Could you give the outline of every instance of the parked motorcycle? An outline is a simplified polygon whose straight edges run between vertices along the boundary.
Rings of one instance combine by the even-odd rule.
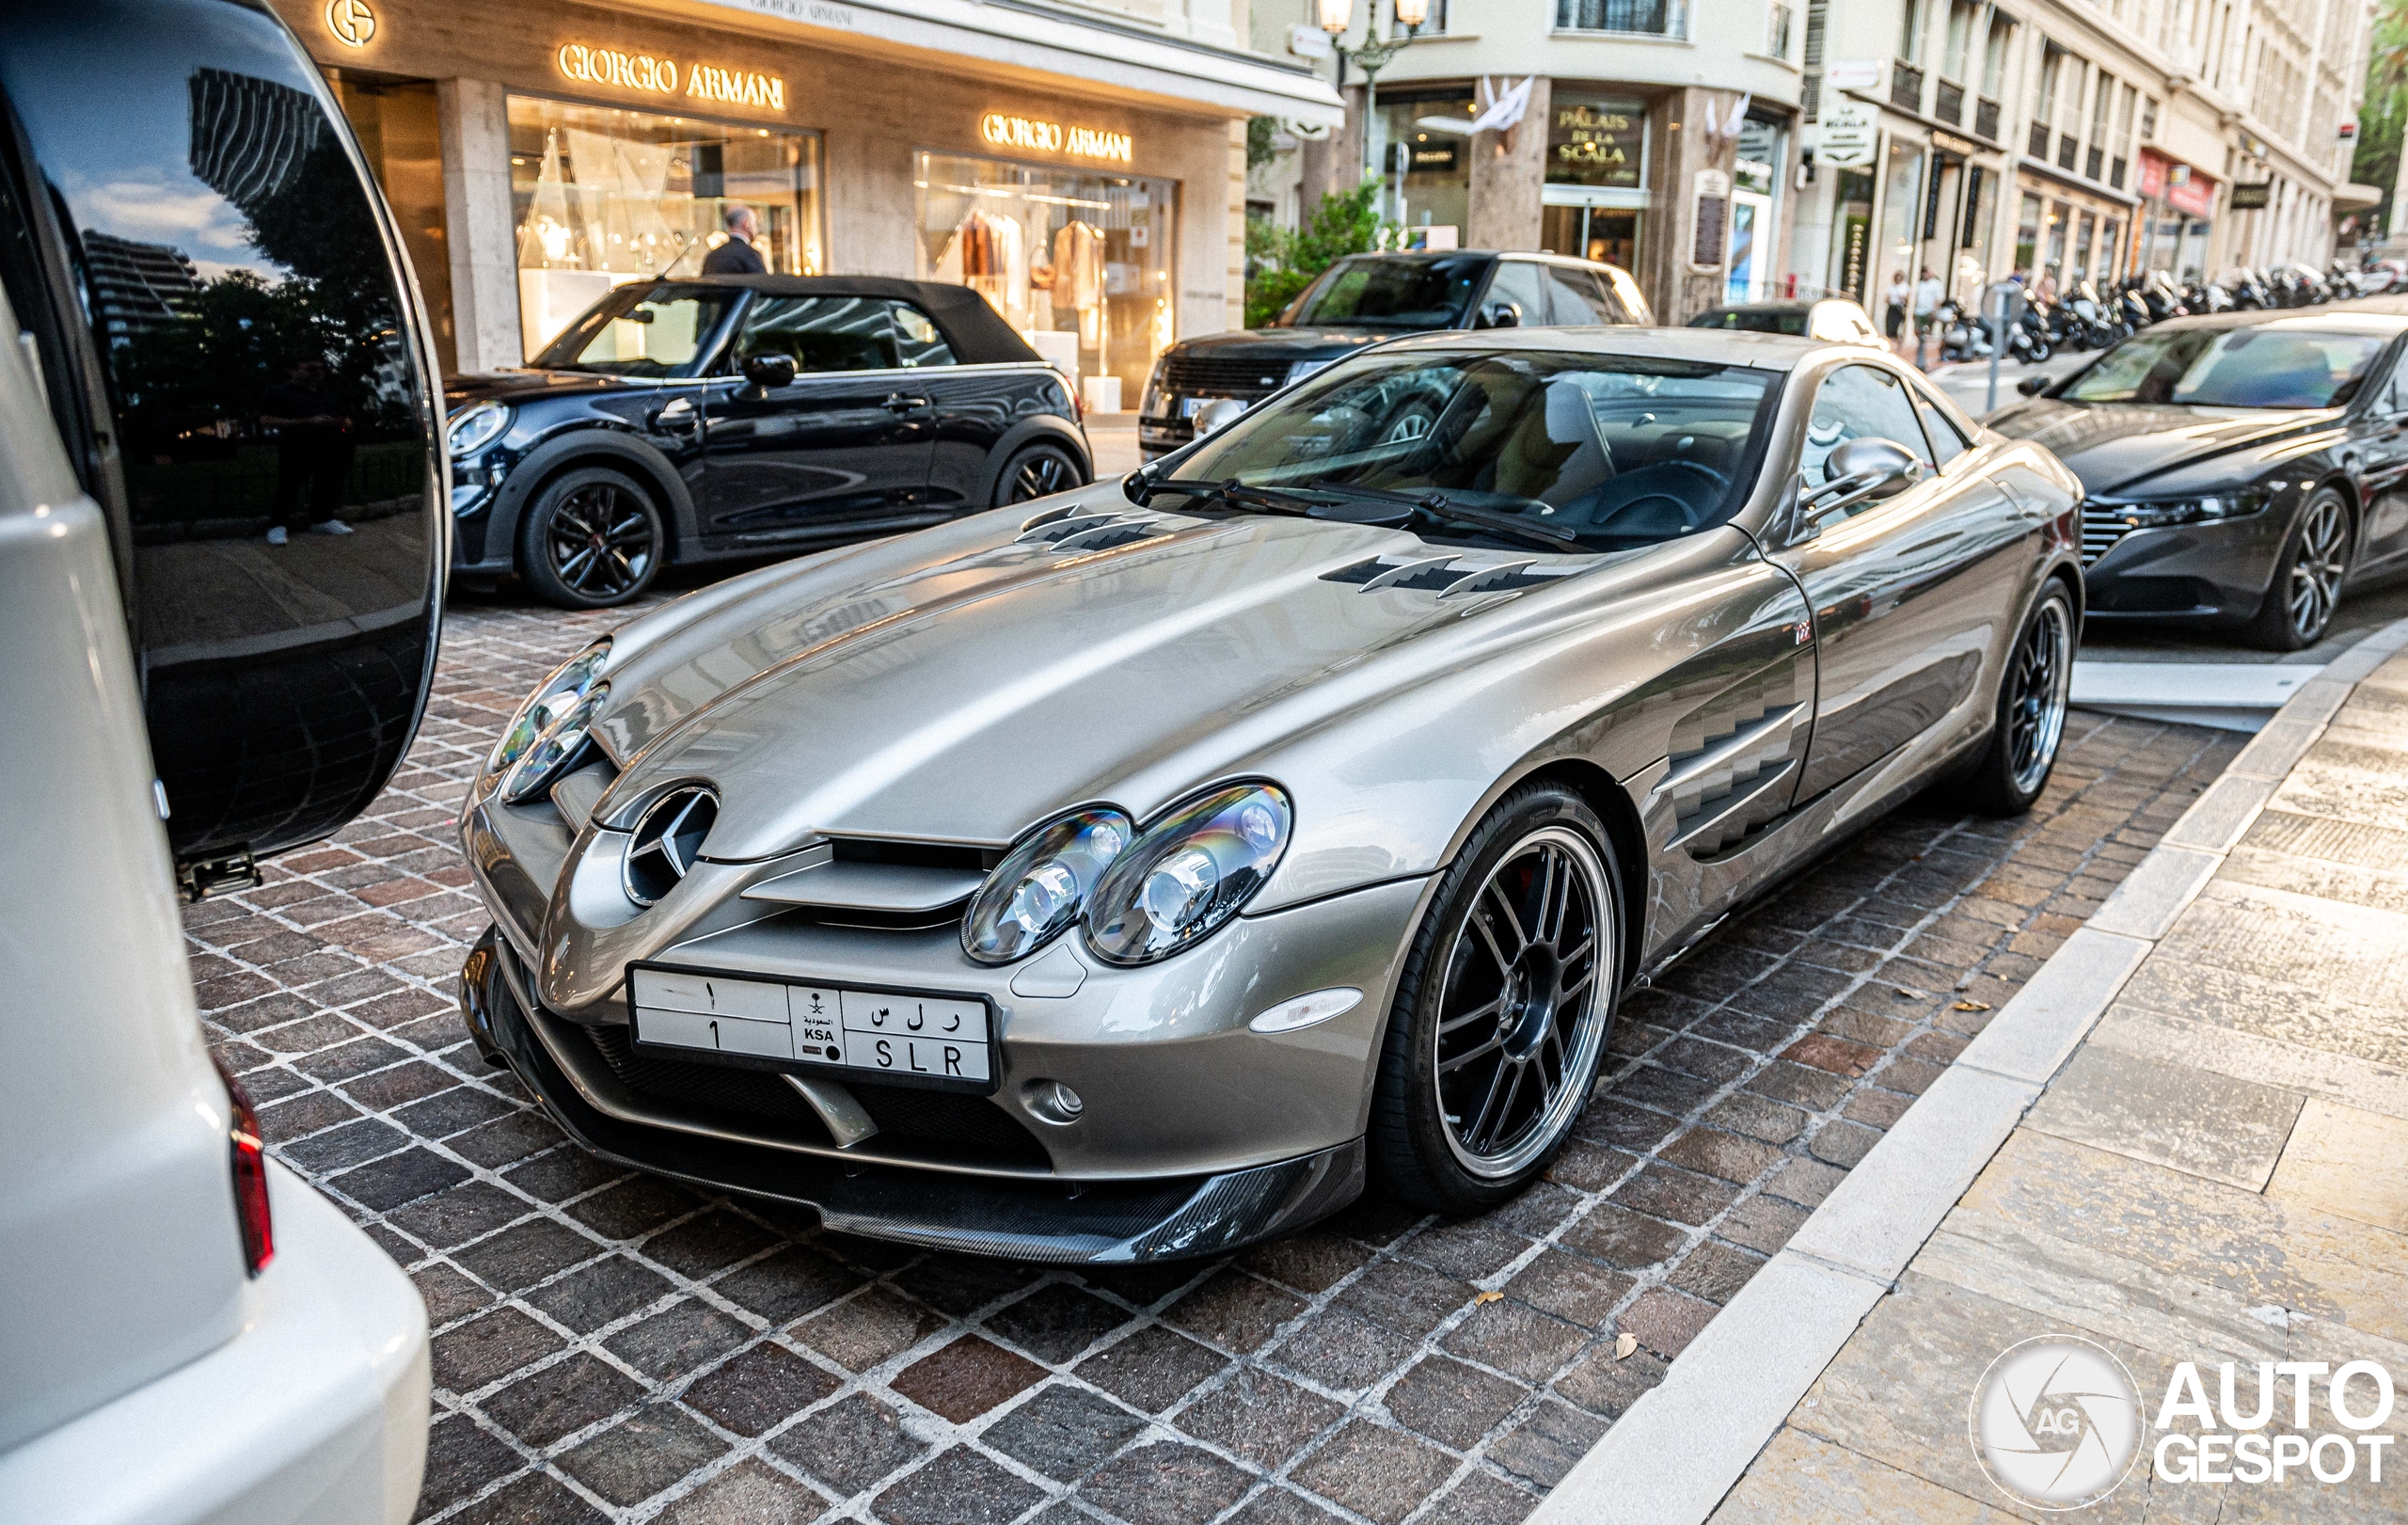
[[[2247,267],[2234,266],[2217,278],[2216,287],[2226,293],[2232,309],[2245,310],[2261,310],[2273,306],[2273,300],[2264,281],[2258,272]]]

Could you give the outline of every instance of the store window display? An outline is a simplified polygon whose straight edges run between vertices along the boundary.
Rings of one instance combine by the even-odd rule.
[[[1111,411],[1136,398],[1155,359],[1175,337],[1173,262],[1176,189],[1173,182],[924,152],[918,156],[919,278],[965,284],[978,293],[1047,359],[1080,380],[1090,405]]]
[[[1427,229],[1451,230],[1459,245],[1462,229],[1468,223],[1471,151],[1470,122],[1479,113],[1469,93],[1456,89],[1439,92],[1380,93],[1372,162],[1379,167],[1385,214],[1406,227],[1408,239],[1427,243]],[[1436,246],[1449,247],[1442,235]]]
[[[817,136],[629,110],[587,107],[536,98],[512,97],[508,102],[523,339],[531,355],[614,286],[638,279],[698,275],[707,253],[726,239],[725,213],[737,204],[752,209],[758,223],[752,245],[771,273],[816,276],[823,268]]]

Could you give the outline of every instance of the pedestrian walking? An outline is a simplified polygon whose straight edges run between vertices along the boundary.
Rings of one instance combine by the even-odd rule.
[[[1893,350],[1904,357],[1903,339],[1910,296],[1910,291],[1904,270],[1893,271],[1891,281],[1884,289],[1883,296],[1885,331]]]
[[[277,469],[268,544],[287,545],[291,529],[306,526],[313,532],[340,536],[355,532],[339,516],[342,491],[353,459],[352,421],[341,409],[324,358],[310,355],[292,364],[286,380],[267,387],[261,395],[260,424],[277,432]]]
[[[1915,286],[1912,298],[1915,342],[1914,363],[1921,369],[1928,370],[1926,356],[1930,344],[1940,335],[1940,310],[1944,294],[1943,284],[1928,265],[1922,267],[1920,278]]]
[[[758,233],[758,219],[752,209],[739,203],[730,205],[723,214],[723,224],[727,236],[724,242],[705,255],[701,267],[704,275],[754,275],[767,273],[767,265],[754,246]]]

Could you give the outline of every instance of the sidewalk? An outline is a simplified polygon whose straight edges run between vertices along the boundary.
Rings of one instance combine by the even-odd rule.
[[[2286,1480],[2233,1480],[2237,1422],[2212,1423],[2210,1482],[2185,1477],[2208,1423],[2192,1414],[2156,1427],[2180,1362],[2194,1363],[2205,1402],[2254,1417],[2261,1362],[2378,1363],[2408,1389],[2408,620],[2355,646],[2301,691],[1798,1232],[1549,1498],[1538,1521],[1827,1521],[2408,1519],[2408,1459],[2378,1438],[2408,1431],[2408,1395],[2368,1431],[2334,1411],[2326,1379],[2280,1377],[2271,1420],[2252,1445],[2354,1469],[2339,1482],[2294,1458]],[[2137,1402],[2136,1457],[2120,1487],[2068,1516],[1993,1485],[1969,1429],[1975,1399],[1995,1358],[2020,1341],[2070,1335],[2105,1346],[2129,1371]],[[2053,1455],[2115,1437],[2115,1419],[2085,1405],[2063,1438],[2019,1441]],[[2380,1406],[2369,1374],[2345,1398],[2359,1419]],[[2021,1415],[2068,1413],[2020,1391]],[[2229,1400],[2220,1389],[2224,1362],[2240,1362]]]

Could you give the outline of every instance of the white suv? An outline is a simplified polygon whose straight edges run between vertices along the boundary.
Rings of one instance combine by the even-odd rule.
[[[0,841],[0,1517],[14,1525],[401,1525],[414,1511],[424,1464],[429,1395],[427,1319],[413,1284],[359,1229],[265,1153],[249,1103],[211,1059],[197,1015],[177,898],[253,881],[257,858],[328,834],[372,798],[406,748],[425,699],[447,554],[433,349],[389,222],[320,76],[272,11],[226,0],[94,0],[0,12],[0,776],[10,793]],[[266,521],[309,511],[357,532],[268,538]],[[108,186],[183,185],[135,207]],[[308,413],[308,387],[335,401]]]

